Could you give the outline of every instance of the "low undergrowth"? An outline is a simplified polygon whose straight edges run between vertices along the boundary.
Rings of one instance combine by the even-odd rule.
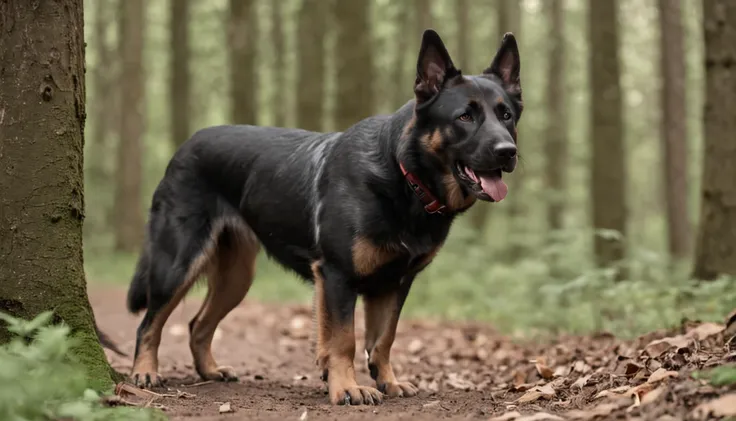
[[[10,421],[58,420],[91,421],[104,420],[148,421],[161,418],[155,410],[130,407],[107,407],[102,402],[102,397],[96,392],[88,387],[85,370],[75,360],[71,352],[75,343],[67,325],[49,325],[53,313],[46,312],[29,321],[15,318],[0,312],[0,317],[7,325],[8,331],[15,335],[10,342],[0,347],[0,419]]]

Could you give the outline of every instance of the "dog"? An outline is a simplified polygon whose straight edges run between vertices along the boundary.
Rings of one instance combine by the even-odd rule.
[[[517,125],[523,109],[518,46],[512,33],[506,33],[489,67],[478,76],[465,76],[455,67],[441,37],[431,28],[422,33],[413,98],[393,114],[368,117],[342,132],[321,133],[295,129],[241,125],[214,126],[198,131],[176,151],[152,197],[145,242],[128,292],[127,305],[132,314],[146,310],[138,329],[131,381],[142,388],[162,385],[157,360],[162,328],[175,307],[201,275],[207,277],[208,291],[204,303],[189,324],[190,346],[196,371],[203,380],[237,381],[233,368],[217,364],[210,350],[217,323],[244,299],[253,281],[257,253],[263,247],[269,257],[313,284],[316,331],[316,364],[327,385],[331,404],[379,404],[384,397],[415,396],[419,390],[411,383],[398,381],[389,360],[402,307],[416,276],[431,262],[444,243],[453,220],[477,201],[500,202],[508,193],[502,175],[513,172],[517,162]],[[377,387],[362,386],[356,383],[354,313],[358,296],[363,297],[365,313],[365,346],[370,374]]]

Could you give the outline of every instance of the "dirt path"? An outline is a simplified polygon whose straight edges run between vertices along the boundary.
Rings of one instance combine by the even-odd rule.
[[[490,419],[507,414],[505,420],[608,419],[676,420],[705,417],[704,412],[736,410],[735,388],[715,387],[689,377],[690,371],[736,361],[736,338],[727,343],[736,333],[736,322],[724,331],[724,325],[708,324],[685,326],[679,332],[658,332],[626,343],[608,335],[578,338],[566,337],[549,344],[516,344],[483,325],[405,321],[400,324],[392,360],[399,377],[412,381],[421,388],[418,398],[387,399],[381,406],[335,407],[328,404],[325,385],[320,381],[313,360],[311,333],[311,313],[309,307],[267,305],[246,300],[224,320],[215,336],[214,354],[219,364],[232,365],[240,376],[239,383],[198,383],[189,353],[187,323],[197,310],[200,300],[190,297],[175,311],[165,329],[160,350],[160,371],[168,379],[167,388],[155,392],[170,395],[155,399],[154,405],[162,405],[173,420],[371,420]],[[140,316],[132,316],[124,309],[125,289],[91,285],[90,297],[99,325],[132,356],[135,333]],[[133,360],[106,352],[115,369],[128,374]],[[371,384],[362,353],[355,357],[359,384]],[[236,412],[220,414],[218,408],[227,401]],[[356,324],[357,335],[362,338],[362,313]],[[722,397],[712,408],[698,405]],[[356,349],[363,349],[361,338]]]

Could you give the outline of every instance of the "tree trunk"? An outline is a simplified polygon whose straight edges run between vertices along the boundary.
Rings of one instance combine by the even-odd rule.
[[[232,97],[231,120],[232,124],[257,124],[257,82],[255,65],[257,29],[255,15],[256,11],[253,5],[253,0],[230,0],[228,38],[231,93]]]
[[[410,25],[406,24],[409,19],[410,13],[409,5],[405,2],[398,2],[394,5],[397,9],[394,25],[396,29],[396,47],[392,71],[393,94],[392,105],[395,111],[401,107],[413,97],[412,92],[412,84],[414,80],[416,70],[415,66],[411,66],[411,74],[407,74],[406,70],[408,67],[406,64],[407,57],[411,57],[409,47],[413,38],[419,39],[418,35],[415,37]],[[416,52],[418,55],[418,46]]]
[[[547,87],[547,121],[545,149],[546,169],[546,192],[549,196],[547,215],[548,228],[552,231],[563,229],[563,220],[566,191],[565,172],[567,168],[567,127],[566,84],[567,80],[565,70],[565,45],[563,19],[564,7],[563,0],[552,0],[547,3],[550,27],[548,41],[550,45]]]
[[[335,10],[337,30],[336,62],[337,76],[337,89],[336,122],[337,130],[344,130],[358,121],[371,115],[374,111],[374,90],[372,84],[374,76],[372,50],[371,29],[368,23],[370,11],[370,0],[355,0],[347,1],[337,0]]]
[[[271,70],[274,76],[274,85],[271,103],[274,108],[274,125],[280,127],[286,126],[286,98],[285,89],[286,85],[285,78],[285,45],[283,25],[283,15],[282,6],[283,2],[279,1],[271,1],[272,23],[272,39],[275,59],[273,69]]]
[[[704,0],[704,17],[706,101],[704,111],[705,140],[700,224],[697,238],[693,276],[699,279],[712,280],[722,274],[736,275],[736,164],[736,143],[734,139],[736,134],[736,87],[736,3],[730,0]]]
[[[323,129],[325,89],[325,57],[326,51],[325,40],[327,21],[327,9],[325,0],[303,0],[298,16],[297,43],[297,117],[296,126],[306,130],[319,131]]]
[[[121,105],[120,130],[121,137],[119,141],[118,153],[117,184],[115,199],[116,216],[115,220],[116,244],[114,248],[118,251],[133,252],[138,250],[143,241],[144,222],[141,198],[142,170],[142,140],[144,129],[144,78],[143,71],[144,10],[143,0],[123,0],[121,3],[119,49],[122,56],[122,70],[120,84]]]
[[[44,311],[54,310],[55,320],[67,323],[78,342],[74,354],[86,368],[91,385],[99,391],[112,385],[111,370],[95,333],[94,318],[87,297],[83,264],[82,223],[84,217],[83,132],[85,118],[84,25],[82,0],[36,2],[3,2],[0,6],[3,16],[0,20],[0,165],[4,176],[0,177],[0,304],[0,311],[29,320]],[[0,342],[7,342],[11,335],[3,327],[0,331]]]
[[[108,28],[114,21],[111,1],[99,0],[94,3],[94,13],[95,19],[93,27],[94,38],[93,44],[97,61],[91,73],[93,90],[94,95],[92,101],[94,103],[92,116],[93,120],[92,129],[92,138],[89,152],[92,159],[89,165],[89,177],[101,185],[109,183],[110,174],[106,169],[104,164],[106,160],[106,147],[113,120],[112,115],[115,109],[115,103],[112,55],[114,50],[109,44],[106,36]]]
[[[191,94],[189,31],[190,0],[170,0],[170,43],[171,47],[170,82],[171,117],[170,126],[172,147],[177,148],[190,137],[190,100]]]
[[[591,178],[591,192],[594,230],[614,230],[625,236],[623,240],[607,236],[595,235],[594,248],[597,263],[601,266],[607,266],[624,258],[627,214],[625,190],[626,182],[626,171],[623,134],[622,109],[622,100],[618,52],[618,6],[616,0],[589,0],[589,49],[591,96],[591,106],[590,139],[592,143]]]
[[[528,201],[524,193],[525,177],[524,161],[522,159],[514,172],[508,179],[510,194],[505,205],[509,219],[507,224],[509,235],[507,256],[510,261],[516,260],[526,254],[526,249],[528,217],[524,203]],[[499,0],[498,5],[497,21],[498,37],[494,43],[498,47],[504,33],[513,32],[518,42],[522,44],[521,23],[521,9],[519,0]],[[521,122],[518,132],[518,143],[521,157],[523,157],[525,149],[531,147],[524,141],[529,139],[527,126]],[[524,77],[523,73],[524,63],[530,63],[523,59],[527,56],[524,49],[520,44],[520,50],[522,66],[522,81]],[[489,216],[487,211],[484,216],[487,221]],[[486,223],[484,219],[482,226],[485,227]]]
[[[687,200],[688,196],[687,139],[687,122],[685,88],[685,60],[683,26],[680,0],[658,0],[659,11],[661,60],[660,64],[663,81],[661,93],[662,119],[662,140],[664,195],[666,205],[667,229],[669,252],[673,259],[680,260],[688,257],[690,247],[691,229],[688,213]]]
[[[470,70],[470,64],[471,56],[470,52],[472,44],[470,36],[470,7],[469,0],[457,0],[455,9],[457,26],[457,46],[456,53],[453,60],[455,65],[465,72],[462,72],[465,74],[473,74]]]
[[[424,30],[432,28],[433,23],[431,7],[431,0],[415,0],[415,5],[417,24],[418,28],[417,37],[421,37],[421,35]]]

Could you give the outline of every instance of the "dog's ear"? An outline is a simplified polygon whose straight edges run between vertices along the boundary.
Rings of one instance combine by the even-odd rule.
[[[514,36],[510,31],[504,34],[500,47],[490,66],[482,72],[485,74],[497,76],[502,82],[507,90],[514,93],[521,94],[520,77],[520,59],[517,42]]]
[[[417,65],[417,74],[414,89],[417,103],[422,103],[430,99],[441,90],[444,82],[453,77],[457,76],[459,72],[455,67],[443,42],[437,32],[431,29],[424,30]]]

